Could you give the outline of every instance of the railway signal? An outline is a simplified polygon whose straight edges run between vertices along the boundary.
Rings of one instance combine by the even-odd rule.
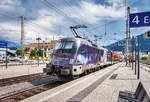
[[[148,39],[146,38],[150,38],[150,31],[147,31],[143,36],[143,38]]]
[[[147,34],[148,37],[150,37],[150,31],[148,31]]]

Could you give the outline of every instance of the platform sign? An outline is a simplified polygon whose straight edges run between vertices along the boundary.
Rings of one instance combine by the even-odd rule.
[[[129,26],[130,28],[141,27],[150,26],[150,11],[148,12],[134,13],[129,15]]]
[[[0,41],[0,46],[6,47],[7,45],[7,43],[5,42]]]

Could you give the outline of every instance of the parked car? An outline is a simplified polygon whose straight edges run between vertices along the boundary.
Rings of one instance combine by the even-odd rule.
[[[29,60],[25,57],[20,56],[18,57],[20,62],[25,62]]]
[[[3,58],[2,56],[2,60],[5,61],[6,59],[5,55]],[[11,59],[9,58],[11,57],[7,56],[7,60]]]
[[[9,60],[12,61],[19,61],[21,59],[18,57],[10,57]]]

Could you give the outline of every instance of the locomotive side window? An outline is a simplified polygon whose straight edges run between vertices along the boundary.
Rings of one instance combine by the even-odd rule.
[[[100,50],[101,57],[102,56],[104,55],[104,50]]]
[[[82,45],[81,48],[81,52],[82,54],[86,53],[86,49],[87,51],[86,46],[87,45]]]
[[[59,42],[57,42],[54,48],[54,50],[56,50],[60,48],[61,48],[62,44]]]

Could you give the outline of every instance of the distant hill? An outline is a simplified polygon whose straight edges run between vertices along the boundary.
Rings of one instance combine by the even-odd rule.
[[[109,50],[118,51],[122,51],[124,54],[125,50],[126,43],[125,39],[114,43],[107,46],[105,47],[108,48]],[[140,35],[136,37],[139,37],[140,41],[140,51],[143,52],[149,51],[150,53],[150,38],[146,39],[143,38],[143,34]],[[132,39],[130,43],[132,44]]]
[[[0,38],[0,41],[5,42],[9,43],[8,44],[8,48],[12,50],[15,50],[20,47],[20,44],[10,41],[6,40],[1,40]],[[0,46],[0,47],[4,47],[2,46]]]
[[[107,49],[115,51],[122,51],[124,54],[125,50],[125,48],[126,42],[124,38],[123,40],[121,40],[112,44],[109,45],[105,47],[107,48]],[[143,38],[143,34],[142,34],[138,36],[140,39],[140,51],[142,52],[149,51],[150,53],[150,38],[146,39]],[[6,40],[1,39],[3,40],[0,39],[0,41],[7,42],[8,44],[8,48],[10,48],[12,50],[17,50],[15,49],[20,48],[20,44],[10,41]],[[132,43],[132,40],[131,41]]]

